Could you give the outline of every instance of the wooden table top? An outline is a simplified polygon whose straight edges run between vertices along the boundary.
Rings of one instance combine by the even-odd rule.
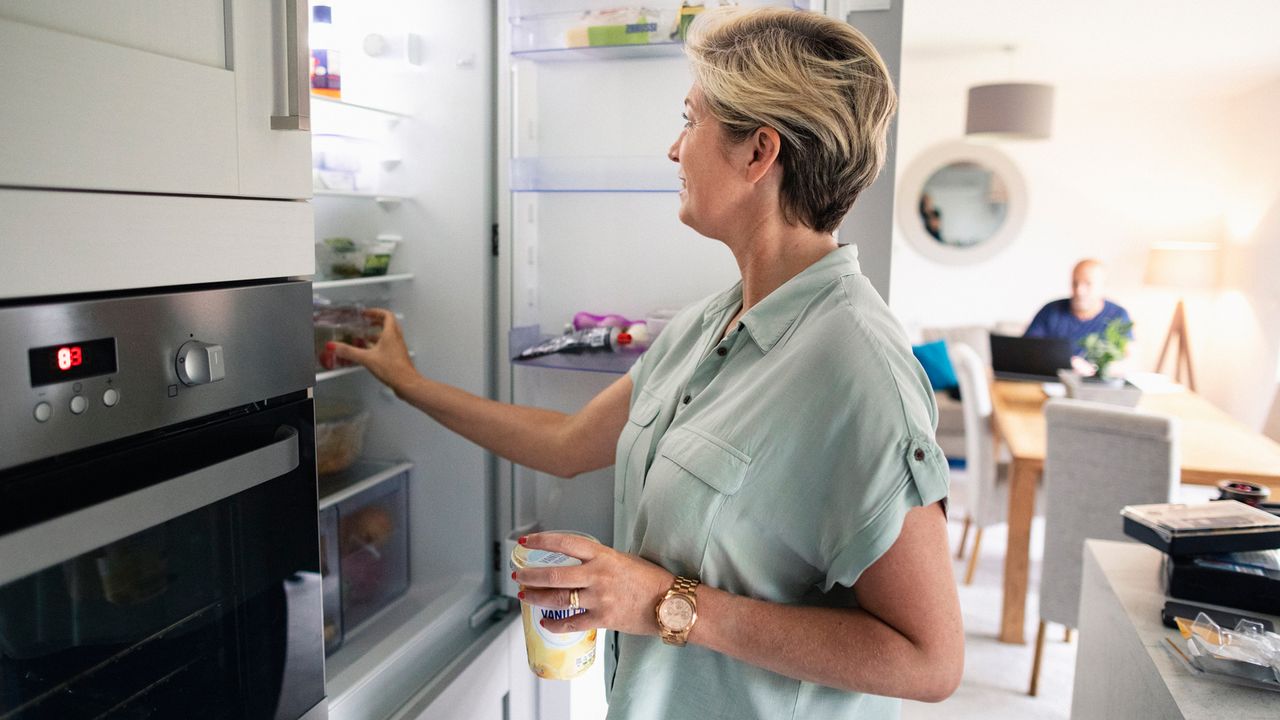
[[[1177,417],[1180,421],[1180,449],[1183,483],[1214,485],[1219,479],[1234,478],[1265,484],[1280,493],[1280,444],[1241,423],[1194,392],[1185,390],[1177,392],[1143,393],[1137,410]],[[1045,456],[1046,432],[1043,405],[1048,399],[1039,383],[996,380],[992,385],[993,414],[997,429],[1016,460],[1042,465]]]

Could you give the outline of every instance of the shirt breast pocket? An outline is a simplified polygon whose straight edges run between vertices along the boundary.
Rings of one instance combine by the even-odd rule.
[[[743,488],[752,458],[728,443],[706,432],[686,426],[669,431],[659,446],[658,455],[647,476],[642,507],[645,529],[642,545],[646,554],[661,557],[665,566],[673,572],[699,575],[706,547],[717,516],[724,504]]]
[[[633,403],[618,441],[615,460],[615,503],[623,503],[626,498],[628,485],[638,481],[643,477],[648,459],[649,448],[652,438],[654,422],[660,412],[662,403],[657,397],[642,388]]]

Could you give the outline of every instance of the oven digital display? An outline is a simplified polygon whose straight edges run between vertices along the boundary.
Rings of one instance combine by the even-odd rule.
[[[31,384],[35,387],[112,373],[117,371],[115,338],[103,338],[94,340],[73,342],[37,348],[29,350],[29,357]]]

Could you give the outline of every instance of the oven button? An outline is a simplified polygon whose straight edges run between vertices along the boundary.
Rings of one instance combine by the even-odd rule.
[[[43,423],[50,419],[52,412],[52,408],[50,404],[46,402],[41,402],[35,406],[34,412],[34,416],[37,421]]]
[[[113,388],[109,388],[104,393],[102,397],[103,404],[108,407],[113,407],[119,402],[119,392]]]
[[[70,405],[71,413],[78,415],[83,413],[87,409],[88,403],[85,397],[81,395],[77,395],[72,398]]]

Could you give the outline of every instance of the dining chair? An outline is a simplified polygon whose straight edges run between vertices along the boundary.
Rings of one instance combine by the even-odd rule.
[[[1006,521],[1008,500],[1008,465],[998,462],[995,437],[992,422],[992,404],[989,386],[987,365],[975,349],[965,344],[955,344],[949,351],[959,384],[964,423],[965,473],[963,504],[967,512],[957,557],[963,557],[964,547],[971,525],[976,526],[973,546],[964,581],[966,585],[971,584],[979,555],[983,529]]]
[[[1180,474],[1177,419],[1115,406],[1057,398],[1045,404],[1047,439],[1043,478],[1045,506],[1044,549],[1039,592],[1039,621],[1029,692],[1036,696],[1046,624],[1052,622],[1066,626],[1068,634],[1077,625],[1081,584],[1084,539],[1126,540],[1120,510],[1127,505],[1171,502],[1177,490]]]

